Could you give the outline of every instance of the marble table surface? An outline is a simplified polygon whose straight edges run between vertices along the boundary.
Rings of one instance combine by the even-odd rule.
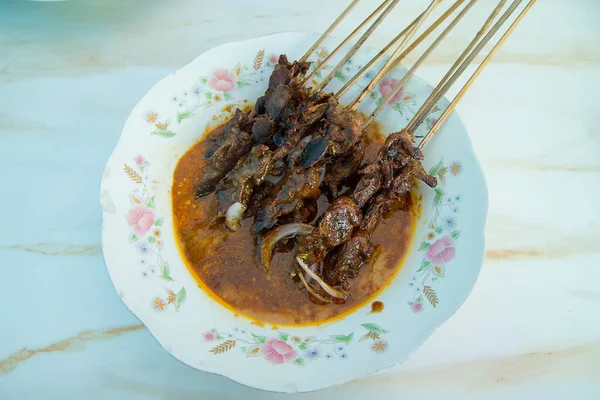
[[[6,0],[0,3],[0,188],[0,269],[2,280],[0,323],[0,399],[164,399],[303,398],[532,399],[600,399],[600,199],[600,27],[600,2],[593,0],[540,0],[458,107],[488,179],[490,199],[486,256],[480,278],[464,306],[408,361],[390,370],[316,393],[285,396],[246,388],[227,379],[193,370],[172,358],[125,307],[115,293],[104,266],[100,241],[101,214],[98,195],[101,171],[120,134],[125,118],[142,95],[159,79],[182,66],[206,49],[233,40],[288,30],[322,31],[347,1],[306,0],[296,4],[279,0],[173,1],[116,0],[36,2]],[[432,80],[446,68],[475,25],[468,25],[451,36],[447,46],[433,55],[419,75]],[[404,0],[394,16],[396,22],[379,30],[372,44],[381,45],[424,4],[426,0]]]

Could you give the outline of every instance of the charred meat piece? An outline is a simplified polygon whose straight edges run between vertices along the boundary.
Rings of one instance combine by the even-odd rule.
[[[235,203],[240,203],[243,207],[242,213],[247,208],[254,188],[262,183],[269,168],[272,153],[266,145],[256,145],[250,152],[247,157],[240,159],[234,168],[218,183],[215,194],[213,198],[213,205],[211,209],[214,214],[211,219],[214,221],[225,216],[229,208]],[[233,221],[232,227],[236,225],[236,221]]]
[[[327,247],[332,248],[337,246],[347,240],[352,231],[355,227],[359,226],[362,220],[362,214],[360,209],[349,197],[342,197],[335,200],[330,207],[321,220],[317,229],[322,241]]]
[[[382,188],[389,188],[392,183],[394,176],[409,162],[422,159],[422,153],[412,145],[412,137],[404,130],[392,133],[388,136],[384,144],[379,151],[376,159],[360,171],[361,178],[351,196],[361,208],[365,206],[370,199]]]
[[[364,121],[362,115],[356,111],[348,111],[344,110],[340,112],[332,111],[330,106],[327,113],[327,118],[329,125],[323,135],[316,137],[307,145],[303,154],[301,165],[303,167],[309,167],[342,155],[348,152],[363,136]]]
[[[301,204],[296,207],[295,211],[287,215],[283,216],[278,219],[278,224],[283,225],[293,223],[306,223],[310,224],[314,221],[318,214],[318,207],[316,199],[304,199]]]
[[[374,169],[363,173],[360,180],[357,184],[351,196],[351,197],[356,203],[360,208],[364,207],[367,203],[379,190],[381,186],[383,179],[383,175],[379,169]]]
[[[328,187],[333,198],[338,197],[340,185],[358,169],[364,157],[366,149],[366,144],[364,139],[360,139],[348,153],[331,163],[327,167],[327,172],[325,176],[325,183]]]
[[[394,201],[399,199],[410,190],[415,178],[420,179],[430,186],[434,186],[437,182],[435,178],[427,175],[419,160],[422,156],[420,152],[412,146],[411,138],[406,132],[402,131],[389,136],[378,155],[376,160],[363,169],[361,181],[350,197],[339,197],[329,208],[315,231],[300,240],[298,246],[298,259],[303,260],[306,265],[312,265],[321,261],[337,246],[351,242],[348,246],[344,246],[334,257],[337,261],[327,275],[331,279],[328,283],[333,285],[342,284],[346,288],[350,287],[346,280],[358,271],[364,261],[373,261],[378,249],[370,243],[370,237],[379,222]],[[337,212],[340,204],[355,213],[359,224],[345,223],[330,224],[326,221]],[[369,201],[371,203],[363,219],[361,210]],[[355,232],[357,225],[361,225],[360,229]],[[328,232],[335,232],[332,236]]]
[[[249,112],[243,112],[239,109],[236,109],[234,116],[228,121],[220,127],[217,134],[212,135],[210,142],[205,153],[205,158],[207,159],[211,157],[214,153],[223,143],[230,136],[234,133],[240,130],[243,131],[249,131],[252,124],[249,116]]]
[[[251,140],[251,136],[247,133],[235,128],[230,135],[219,148],[215,150],[211,157],[208,159],[209,165],[204,169],[204,174],[196,186],[196,198],[202,197],[215,190],[218,183],[236,164],[239,159],[250,151],[252,145]]]
[[[358,230],[352,236],[337,252],[333,258],[331,263],[325,262],[326,267],[323,272],[325,280],[330,284],[336,286],[341,286],[344,290],[349,291],[351,286],[348,280],[357,276],[362,265],[366,262],[374,262],[381,250],[380,245],[374,245],[371,241],[370,235],[366,231]]]
[[[248,202],[248,206],[244,214],[244,218],[254,217],[259,210],[264,206],[264,204],[269,198],[274,187],[274,185],[270,182],[265,181],[257,187],[255,187],[250,198]]]
[[[333,156],[346,153],[351,147],[355,145],[362,136],[364,125],[364,120],[362,116],[358,111],[346,110],[338,113],[332,122],[328,135],[332,143],[332,147],[331,151]]]
[[[333,202],[322,218],[314,232],[300,240],[298,246],[298,256],[302,259],[309,265],[322,261],[328,251],[348,240],[351,236],[354,228],[360,226],[362,219],[362,213],[360,209],[353,200],[347,197],[340,197]]]
[[[218,183],[236,164],[238,160],[249,152],[253,144],[264,144],[271,140],[274,130],[282,120],[287,124],[287,114],[293,114],[297,104],[289,104],[291,99],[295,96],[308,97],[308,89],[298,90],[293,91],[289,86],[296,77],[304,75],[311,63],[289,63],[285,55],[282,55],[270,78],[269,87],[263,97],[258,100],[255,109],[259,115],[255,120],[250,119],[249,112],[244,113],[238,110],[232,119],[223,126],[222,132],[205,153],[210,165],[204,169],[204,174],[197,186],[196,197],[202,197],[213,191]],[[257,121],[259,126],[253,127]],[[252,132],[251,136],[245,132]],[[259,116],[265,112],[264,116]]]
[[[272,201],[266,205],[256,214],[252,229],[253,234],[259,234],[262,230],[272,228],[277,222],[278,218],[296,211],[303,204],[301,200],[308,199],[317,199],[320,194],[319,186],[320,178],[320,172],[313,168],[302,171],[295,171],[287,175],[274,190],[277,194]]]
[[[337,253],[333,263],[324,272],[327,282],[333,285],[340,285],[346,290],[350,290],[351,286],[347,279],[356,277],[361,267],[366,263],[374,263],[380,252],[379,247],[371,242],[371,236],[380,222],[391,210],[392,204],[400,199],[410,191],[414,178],[420,179],[430,186],[436,186],[436,179],[426,174],[420,162],[412,159],[392,181],[389,189],[379,194],[371,200],[363,219],[359,230],[355,231],[352,236]]]
[[[265,103],[265,108],[266,114],[276,119],[279,118],[283,111],[287,106],[292,96],[290,87],[286,85],[278,85],[273,91],[271,95],[267,96]]]
[[[254,144],[267,144],[271,138],[273,134],[274,123],[273,119],[268,116],[260,116],[254,119],[254,123],[251,130],[252,134],[252,140]]]
[[[323,124],[314,125],[323,121],[323,118],[330,107],[330,98],[335,98],[329,94],[320,96],[312,96],[304,87],[294,88],[294,98],[292,102],[296,108],[292,110],[287,110],[283,125],[278,133],[279,141],[274,141],[279,148],[276,151],[274,159],[282,159],[300,146],[304,138],[321,129],[319,125]],[[309,165],[303,165],[303,169]],[[302,147],[304,149],[305,143]]]

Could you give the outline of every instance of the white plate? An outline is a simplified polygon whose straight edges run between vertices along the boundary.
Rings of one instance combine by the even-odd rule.
[[[382,313],[370,314],[370,303],[342,319],[322,326],[273,329],[269,326],[260,327],[224,308],[200,289],[181,259],[174,237],[170,194],[173,172],[179,158],[197,141],[206,128],[223,122],[225,115],[214,121],[213,116],[227,104],[251,103],[265,91],[269,76],[278,55],[285,52],[291,61],[297,58],[316,40],[317,35],[305,33],[284,33],[222,45],[201,55],[188,65],[156,84],[135,107],[126,122],[119,142],[105,168],[100,195],[103,212],[103,250],[108,270],[117,292],[127,306],[147,327],[163,347],[179,360],[199,370],[221,374],[245,385],[270,391],[293,392],[311,391],[342,383],[397,364],[422,345],[429,336],[460,307],[470,292],[479,273],[484,251],[484,228],[487,210],[487,191],[483,175],[472,149],[467,132],[457,115],[453,114],[426,149],[424,165],[440,182],[435,190],[420,186],[422,212],[417,224],[416,237],[400,272],[377,299],[386,305]],[[432,86],[414,77],[379,117],[388,132],[401,129],[432,91]],[[335,90],[377,52],[373,48],[360,51],[327,88]],[[405,70],[399,67],[375,89],[360,108],[370,112]],[[321,57],[336,43],[326,42],[313,58]],[[349,99],[358,93],[358,87],[348,94]],[[437,111],[425,123],[430,124]]]

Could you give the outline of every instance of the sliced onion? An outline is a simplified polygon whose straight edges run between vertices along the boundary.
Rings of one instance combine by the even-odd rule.
[[[347,299],[347,294],[341,291],[330,286],[320,277],[309,268],[302,260],[299,256],[295,258],[296,260],[305,272],[311,277],[318,282],[321,287],[329,294],[333,297],[343,299]]]
[[[239,221],[241,220],[245,211],[247,207],[243,203],[237,202],[230,206],[227,210],[226,215],[225,224],[228,229],[232,231],[236,231],[240,229],[241,225]]]
[[[314,291],[307,282],[304,276],[304,274],[298,274],[299,277],[302,283],[309,293],[316,298],[321,301],[325,303],[329,303],[330,301],[326,299]]]
[[[260,246],[260,261],[262,266],[268,270],[270,266],[274,247],[276,243],[285,238],[293,237],[298,235],[303,236],[310,234],[315,229],[312,225],[301,223],[292,223],[283,225],[272,230],[262,237],[262,242]]]
[[[310,269],[317,274],[320,274],[322,270],[323,266],[323,261],[321,261],[316,263],[315,263],[310,266]],[[306,276],[307,282],[309,282],[310,283],[313,279],[309,276],[307,278]]]

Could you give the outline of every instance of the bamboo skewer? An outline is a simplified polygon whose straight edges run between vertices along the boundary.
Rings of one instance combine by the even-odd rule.
[[[432,0],[426,10],[408,25],[357,73],[345,83],[335,95],[338,99],[343,95],[378,62],[386,56],[392,47],[397,46],[388,60],[364,89],[345,109],[354,110],[372,89],[395,67],[441,24],[463,4],[466,0],[457,0],[431,25],[412,43],[408,43],[433,10],[443,0]],[[432,92],[405,128],[412,135],[441,99],[522,2],[524,0],[514,0],[494,24],[494,21],[508,0],[500,0],[474,37],[436,86]],[[379,14],[380,14],[358,41],[326,77],[313,90],[320,91],[325,87],[356,53],[368,38],[390,13],[400,0],[385,0],[366,18],[304,79],[308,83],[362,29]],[[419,149],[425,147],[446,120],[477,77],[534,4],[536,0],[529,0],[528,3],[471,76],[436,122],[429,130],[419,145]],[[365,128],[373,121],[386,105],[406,84],[417,70],[475,4],[478,0],[470,0],[459,13],[423,53],[382,102],[370,115],[365,122]],[[308,58],[350,12],[360,0],[354,0],[305,54],[300,60],[305,62]]]
[[[420,26],[424,23],[429,14],[434,10],[441,0],[433,0],[423,14],[419,17],[417,22],[409,31],[398,46],[388,61],[359,95],[359,96],[350,103],[346,108],[353,110],[357,108],[360,103],[376,85],[379,81],[383,79],[389,70],[390,65],[391,65],[401,52]]]
[[[434,41],[426,50],[405,75],[400,80],[389,95],[383,99],[382,103],[371,113],[365,124],[365,128],[370,124],[388,103],[402,88],[413,75],[414,73],[428,57],[457,24],[466,14],[476,2],[478,0],[471,0],[438,37]]]
[[[326,66],[329,61],[359,32],[363,29],[366,24],[372,20],[391,0],[386,0],[364,20],[359,25],[359,26],[352,31],[326,58],[321,61],[319,65],[305,78],[304,82],[310,82],[313,78],[322,68]]]
[[[488,54],[451,102],[436,122],[430,129],[424,137],[418,146],[419,149],[423,149],[447,119],[455,108],[457,104],[462,98],[467,91],[482,71],[489,63],[493,57],[519,24],[532,7],[536,0],[530,0],[529,2],[490,51]]]
[[[454,73],[469,55],[469,54],[477,44],[493,22],[495,18],[506,2],[506,0],[501,0],[484,23],[478,32],[448,71],[440,81],[432,93],[421,107],[420,111],[427,108],[430,110],[435,106],[430,104],[437,95],[437,93]],[[520,3],[523,0],[516,0]]]
[[[351,49],[324,79],[314,89],[315,91],[319,91],[323,89],[335,76],[344,66],[351,57],[355,54],[374,31],[383,21],[389,14],[398,3],[401,0],[392,0],[391,4],[389,4],[383,12],[367,30],[361,37],[357,42]]]
[[[388,52],[390,48],[399,43],[400,39],[411,29],[424,14],[422,13],[407,27],[398,35],[381,51],[373,58],[338,91],[335,95],[338,99],[342,96],[363,76],[371,69],[373,65],[381,60]],[[441,16],[400,55],[394,63],[394,67],[419,44],[465,1],[463,0],[458,0]]]
[[[341,22],[361,0],[353,0],[351,4],[344,10],[330,26],[312,46],[306,52],[299,60],[301,62],[305,62],[310,56],[322,43]]]

